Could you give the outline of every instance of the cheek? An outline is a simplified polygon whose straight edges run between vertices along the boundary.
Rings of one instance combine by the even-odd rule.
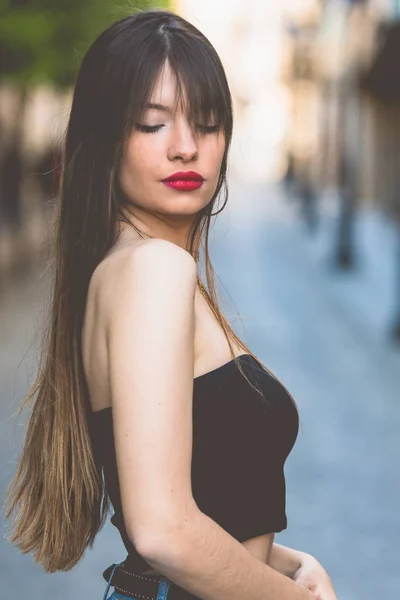
[[[145,177],[147,173],[153,172],[159,161],[156,155],[154,144],[152,144],[150,140],[142,139],[131,140],[127,147],[124,159],[126,169],[133,173],[137,174],[138,177]]]
[[[225,149],[225,144],[224,140],[219,138],[215,138],[209,146],[207,151],[209,158],[209,162],[214,168],[218,175],[220,168],[224,153]]]

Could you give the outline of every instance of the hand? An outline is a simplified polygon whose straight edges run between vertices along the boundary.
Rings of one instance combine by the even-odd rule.
[[[293,580],[305,587],[313,593],[317,600],[338,600],[331,580],[328,574],[322,566],[312,555],[304,553],[300,568],[294,573]]]

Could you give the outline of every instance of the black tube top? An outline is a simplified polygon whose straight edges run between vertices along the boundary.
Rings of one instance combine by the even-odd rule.
[[[194,378],[193,405],[192,489],[194,499],[199,509],[206,514],[240,542],[263,534],[281,531],[286,528],[284,464],[297,438],[299,423],[298,412],[292,399],[280,382],[271,375],[250,354],[243,354],[238,358],[247,376],[263,393],[263,398],[249,385],[232,360],[209,372]],[[95,458],[103,468],[105,483],[115,512],[110,521],[118,528],[128,553],[124,566],[133,572],[152,568],[136,550],[127,534],[123,519],[118,481],[113,432],[111,407],[89,413],[89,425]]]

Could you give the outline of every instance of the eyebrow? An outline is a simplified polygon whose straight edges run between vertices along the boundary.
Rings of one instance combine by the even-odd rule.
[[[171,112],[171,111],[170,107],[161,104],[155,103],[146,103],[144,107],[146,109],[153,109],[162,111],[167,112]]]

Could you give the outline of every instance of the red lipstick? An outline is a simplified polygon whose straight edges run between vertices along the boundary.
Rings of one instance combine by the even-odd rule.
[[[204,178],[198,173],[194,171],[179,171],[172,174],[166,178],[161,181],[169,187],[181,191],[189,191],[200,188],[204,181]]]

